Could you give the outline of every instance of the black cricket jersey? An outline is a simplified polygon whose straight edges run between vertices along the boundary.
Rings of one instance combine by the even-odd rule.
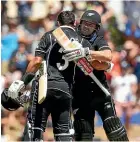
[[[89,90],[91,92],[92,92],[91,89],[92,90],[99,92],[99,90],[101,90],[98,86],[89,76],[84,76],[86,75],[82,72],[81,71],[78,67],[76,67],[75,76],[74,78],[75,84],[74,83],[75,87],[73,88],[77,89],[76,88],[81,90],[81,92],[83,87],[83,90]],[[107,49],[111,50],[110,49],[107,42],[105,40],[103,36],[103,34],[102,30],[100,30],[97,35],[93,35],[90,39],[87,40],[92,44],[92,47],[89,49],[92,50],[98,51],[105,50],[109,50]],[[109,89],[104,71],[100,70],[98,70],[94,69],[93,72],[94,74],[104,86],[108,89]]]
[[[55,38],[52,34],[52,31],[45,33],[43,37],[41,39],[40,43],[38,44],[38,48],[36,48],[35,55],[36,56],[40,56],[44,58],[45,61],[46,59],[48,78],[48,89],[51,88],[56,88],[67,92],[70,87],[73,83],[74,73],[75,69],[74,71],[75,66],[74,62],[69,62],[66,60],[65,59],[63,55],[63,47],[60,46],[57,42]],[[61,27],[64,32],[68,37],[71,40],[76,40],[80,42],[83,41],[83,43],[82,45],[87,47],[92,45],[86,40],[80,37],[79,36],[73,28],[68,26],[61,26]]]

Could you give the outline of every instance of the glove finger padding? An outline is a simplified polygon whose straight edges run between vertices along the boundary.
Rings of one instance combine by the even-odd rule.
[[[80,50],[79,49],[74,51],[73,51],[64,55],[65,59],[66,58],[72,57],[72,58],[81,56],[82,54]]]
[[[63,50],[63,53],[66,53],[64,54],[69,53],[79,50],[79,48],[69,48],[71,49],[67,49]]]
[[[14,81],[11,85],[8,90],[8,96],[14,99],[18,97],[20,91],[23,91],[21,90],[25,88],[24,82],[20,80],[15,80],[17,81]]]
[[[15,91],[15,90],[19,92],[22,88],[23,90],[25,86],[23,81],[19,80],[17,80],[13,82],[9,89],[11,88],[11,90]]]

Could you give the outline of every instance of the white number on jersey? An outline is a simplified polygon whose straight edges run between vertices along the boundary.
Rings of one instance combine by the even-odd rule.
[[[63,65],[60,63],[56,63],[58,69],[60,70],[64,70],[68,67],[69,63],[65,58],[63,55],[62,58],[64,60],[64,64]],[[62,53],[64,49],[62,48],[60,48],[59,51],[59,53]]]

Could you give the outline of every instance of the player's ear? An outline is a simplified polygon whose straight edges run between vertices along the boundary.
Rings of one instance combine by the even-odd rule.
[[[76,20],[74,23],[74,26],[78,25],[77,24]]]

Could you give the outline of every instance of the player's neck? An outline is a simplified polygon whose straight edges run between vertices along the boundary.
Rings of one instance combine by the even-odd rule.
[[[72,29],[75,31],[75,30],[74,26],[66,25],[62,25],[59,27],[64,27]]]

